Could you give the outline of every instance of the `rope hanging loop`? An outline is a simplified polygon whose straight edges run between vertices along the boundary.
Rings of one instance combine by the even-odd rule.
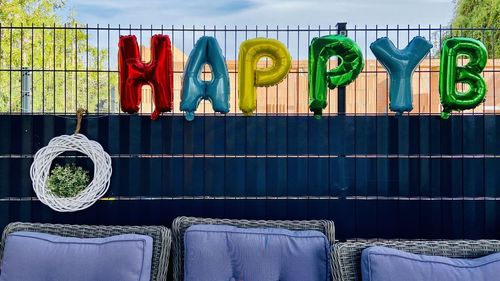
[[[79,108],[76,113],[77,119],[76,127],[75,131],[75,135],[80,133],[82,120],[84,115],[87,114],[87,110],[83,109],[84,108]]]

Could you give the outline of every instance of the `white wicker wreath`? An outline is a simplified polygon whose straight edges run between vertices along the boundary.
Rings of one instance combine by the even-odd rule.
[[[30,170],[30,175],[33,182],[33,188],[40,201],[54,210],[61,212],[72,212],[86,209],[92,205],[106,193],[109,187],[112,172],[111,159],[108,153],[106,153],[98,142],[90,140],[82,134],[76,134],[72,135],[64,135],[53,138],[46,147],[44,147],[35,154],[33,163]],[[70,151],[76,151],[86,155],[94,162],[94,173],[93,180],[85,189],[75,196],[66,198],[57,196],[47,188],[47,182],[50,172],[52,161],[61,154]]]

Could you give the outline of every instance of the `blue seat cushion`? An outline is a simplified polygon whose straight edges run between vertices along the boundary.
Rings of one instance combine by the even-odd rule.
[[[316,231],[292,231],[283,229],[263,228],[240,228],[224,225],[193,225],[186,230],[184,239],[185,253],[184,276],[186,281],[274,281],[278,280],[295,281],[329,281],[329,242],[323,233]]]
[[[29,232],[13,232],[6,238],[1,267],[0,281],[104,281],[149,281],[151,273],[152,249],[153,241],[151,237],[143,235],[129,234],[113,236],[105,238],[77,238],[57,236],[43,233]]]
[[[377,246],[368,248],[362,251],[361,265],[363,281],[423,281],[483,281],[500,280],[500,253],[497,253],[474,259],[461,259],[436,256],[419,255],[384,247]]]

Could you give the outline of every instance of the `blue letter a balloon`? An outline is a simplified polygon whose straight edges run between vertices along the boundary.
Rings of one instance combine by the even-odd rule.
[[[214,37],[203,36],[196,43],[188,59],[187,65],[184,74],[181,96],[180,110],[185,112],[185,119],[191,122],[194,118],[194,113],[202,99],[209,100],[212,104],[213,111],[224,113],[229,112],[229,96],[230,92],[228,72],[226,62],[218,43]],[[212,74],[212,80],[208,81],[201,80],[199,76],[205,64],[211,65]]]
[[[390,77],[390,88],[389,92],[390,102],[389,108],[399,116],[406,111],[410,111],[413,109],[412,100],[412,75],[415,69],[432,47],[432,44],[424,38],[417,36],[412,39],[406,48],[401,50],[397,49],[391,41],[386,37],[378,39],[369,46],[376,57],[387,70]]]

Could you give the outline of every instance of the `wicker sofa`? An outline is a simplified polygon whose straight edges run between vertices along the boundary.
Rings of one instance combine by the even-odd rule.
[[[264,228],[282,228],[292,230],[316,230],[325,234],[330,243],[334,242],[335,238],[335,230],[333,221],[323,220],[299,221],[282,221],[260,220],[241,220],[219,219],[206,218],[186,217],[177,217],[172,224],[173,242],[173,280],[178,281],[182,281],[183,279],[184,267],[183,269],[184,261],[184,233],[189,226],[196,224],[202,224],[229,225],[244,228],[253,228],[257,227]]]
[[[332,246],[331,255],[331,261],[332,273],[335,281],[361,281],[361,267],[360,263],[362,250],[370,246],[384,246],[401,250],[417,254],[436,255],[457,258],[475,258],[491,254],[496,252],[500,252],[500,240],[446,240],[418,241],[380,240],[382,241],[354,241],[350,242],[336,243]]]
[[[407,241],[403,240],[388,240],[335,242],[335,229],[332,221],[324,220],[300,221],[238,220],[184,217],[179,217],[174,220],[172,227],[172,235],[168,228],[161,226],[96,226],[29,223],[11,223],[5,228],[0,245],[0,262],[2,257],[5,240],[8,234],[18,231],[27,231],[40,232],[64,236],[85,238],[104,237],[128,233],[142,234],[153,237],[153,244],[152,281],[166,281],[171,247],[173,241],[173,280],[179,281],[183,280],[184,233],[189,226],[196,224],[223,224],[246,228],[255,227],[264,227],[283,228],[293,230],[317,230],[325,234],[328,239],[332,244],[331,251],[331,270],[334,281],[361,281],[360,263],[362,250],[371,246],[385,246],[417,254],[436,255],[459,258],[473,258],[488,255],[500,251],[500,240],[434,240],[430,241],[420,240]]]
[[[98,238],[124,234],[138,234],[147,235],[153,238],[153,254],[151,276],[151,281],[166,281],[169,259],[171,243],[171,233],[168,228],[161,226],[100,226],[78,225],[51,224],[33,223],[24,223],[16,222],[8,225],[4,230],[0,246],[0,259],[3,255],[4,244],[6,238],[10,233],[20,231],[39,232],[56,235],[72,237],[87,238]]]

